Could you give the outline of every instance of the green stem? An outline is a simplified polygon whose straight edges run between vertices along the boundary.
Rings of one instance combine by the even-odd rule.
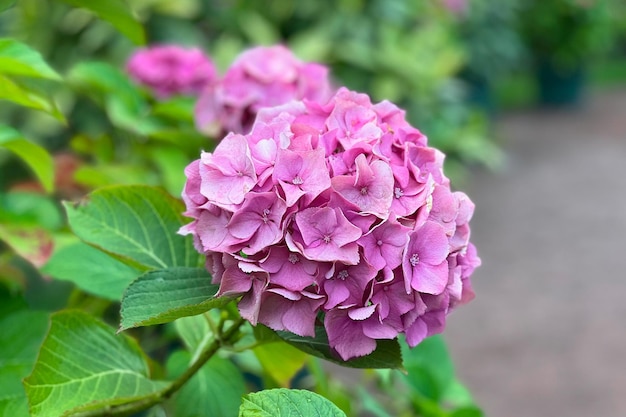
[[[237,334],[240,327],[244,324],[245,320],[240,318],[223,333],[217,334],[213,342],[203,351],[192,365],[164,391],[163,396],[164,398],[168,398],[183,386],[222,346],[229,343]]]
[[[108,407],[79,414],[76,416],[85,417],[122,416],[127,416],[131,415],[160,403],[172,396],[176,392],[212,357],[214,356],[221,347],[228,344],[236,337],[241,326],[245,323],[245,319],[239,318],[236,322],[231,325],[227,330],[220,334],[216,334],[214,339],[183,374],[176,379],[172,383],[167,389],[155,393],[138,401]]]

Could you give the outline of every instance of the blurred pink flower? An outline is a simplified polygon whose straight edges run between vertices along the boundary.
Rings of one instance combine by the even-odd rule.
[[[461,14],[465,13],[468,7],[469,7],[468,0],[442,0],[445,7],[450,11],[456,14]]]
[[[135,82],[148,88],[160,99],[166,99],[173,95],[197,95],[216,80],[216,70],[212,61],[199,48],[192,48],[188,49],[177,45],[157,45],[136,50],[129,59],[126,66],[127,72]]]
[[[195,108],[195,121],[199,131],[212,136],[227,132],[248,133],[257,113],[261,108],[279,105],[295,100],[307,99],[317,101],[325,101],[330,97],[331,89],[328,77],[328,69],[320,64],[302,62],[286,47],[278,45],[270,47],[257,47],[243,52],[233,63],[219,82],[211,85],[204,90]]]

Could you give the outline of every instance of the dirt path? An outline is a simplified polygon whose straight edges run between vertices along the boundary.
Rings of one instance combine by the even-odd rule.
[[[478,206],[472,225],[473,237],[484,264],[474,275],[475,300],[449,317],[446,335],[460,376],[469,386],[489,417],[626,417],[626,89],[594,93],[584,108],[567,112],[539,111],[507,115],[497,124],[500,135],[505,138],[509,161],[500,174],[476,173],[467,192]]]

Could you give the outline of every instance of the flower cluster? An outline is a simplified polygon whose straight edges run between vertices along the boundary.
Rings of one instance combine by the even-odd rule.
[[[149,88],[158,98],[165,99],[171,96],[180,94],[197,95],[215,81],[217,72],[213,63],[199,48],[186,49],[175,45],[159,45],[136,50],[127,62],[126,70],[134,81]]]
[[[316,320],[322,320],[331,346],[344,360],[369,354],[376,348],[376,339],[393,339],[403,332],[409,345],[414,346],[426,337],[442,331],[448,310],[473,298],[469,277],[480,261],[469,239],[473,204],[465,194],[452,191],[442,169],[443,154],[427,145],[427,137],[406,122],[404,112],[387,100],[373,105],[368,96],[342,88],[325,104],[304,100],[261,110],[248,134],[229,133],[210,154],[205,152],[186,168],[187,181],[182,195],[187,207],[186,215],[195,219],[180,232],[193,235],[196,248],[207,256],[207,266],[219,288],[219,296],[242,296],[238,306],[242,316],[253,324],[262,323],[276,330],[284,330],[303,336],[315,336]]]
[[[320,64],[302,62],[286,47],[279,45],[268,47],[257,47],[245,51],[234,61],[221,80],[204,90],[195,108],[195,119],[198,130],[210,136],[215,136],[223,132],[247,133],[252,125],[256,115],[261,108],[280,105],[292,100],[307,99],[317,101],[327,101],[331,94],[331,88],[328,79],[328,69]]]

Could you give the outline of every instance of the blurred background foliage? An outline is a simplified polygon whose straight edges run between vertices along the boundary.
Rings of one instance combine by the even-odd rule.
[[[623,3],[618,0],[439,0],[352,0],[305,2],[274,0],[263,2],[248,0],[182,0],[175,2],[160,0],[128,0],[128,5],[146,32],[113,24],[98,18],[97,12],[71,7],[72,2],[21,0],[0,16],[0,36],[11,36],[35,48],[54,69],[65,76],[70,88],[44,80],[27,80],[29,86],[54,96],[53,104],[67,117],[68,126],[41,112],[26,111],[16,106],[2,105],[0,116],[26,135],[53,151],[69,149],[93,162],[97,169],[80,168],[76,180],[89,187],[120,182],[162,183],[165,176],[172,192],[181,184],[164,173],[171,162],[191,157],[202,143],[189,120],[180,119],[194,103],[184,99],[154,109],[149,97],[130,83],[121,69],[137,43],[172,43],[200,46],[225,70],[237,54],[250,45],[285,43],[304,60],[321,62],[329,66],[337,84],[369,93],[374,100],[390,99],[406,110],[410,121],[428,135],[431,143],[446,153],[448,174],[461,180],[466,167],[476,164],[497,168],[503,159],[489,121],[500,107],[518,104],[531,104],[539,94],[534,74],[549,56],[561,67],[593,67],[589,70],[612,72],[594,63],[613,57],[623,58],[626,28]],[[163,142],[156,148],[143,146],[147,138]],[[187,153],[172,149],[189,144]],[[148,165],[152,172],[134,168]]]
[[[135,48],[147,44],[170,43],[201,47],[213,58],[222,72],[248,46],[285,43],[303,60],[328,64],[336,84],[369,93],[374,101],[387,99],[407,110],[407,118],[428,136],[431,144],[447,153],[446,170],[458,187],[466,170],[478,165],[496,169],[505,161],[491,123],[501,110],[522,106],[582,104],[585,83],[606,84],[626,80],[626,2],[619,0],[320,0],[314,2],[234,0],[110,0],[94,3],[90,10],[74,7],[74,0],[0,0],[0,217],[0,315],[19,304],[50,310],[70,306],[107,312],[110,304],[65,282],[47,280],[37,269],[60,249],[73,243],[59,204],[60,199],[77,198],[99,185],[139,183],[164,186],[172,195],[179,196],[185,179],[182,169],[204,149],[209,151],[216,142],[195,131],[192,117],[193,97],[177,97],[160,102],[130,81],[124,72],[124,63]],[[441,368],[427,369],[412,374],[412,380],[404,381],[412,395],[393,416],[410,409],[432,416],[450,415],[438,406],[443,403],[471,407],[471,398],[454,379],[450,364],[444,385],[431,393]],[[10,62],[5,51],[20,49],[27,44],[42,57],[22,51],[37,71],[24,72]],[[345,388],[326,387],[325,395],[345,408],[351,407]],[[373,415],[386,416],[377,403],[361,392],[362,405]],[[377,375],[374,383],[392,389],[398,385],[387,375]],[[565,86],[546,91],[558,84],[560,78],[566,78]],[[477,409],[458,416],[482,415]]]

